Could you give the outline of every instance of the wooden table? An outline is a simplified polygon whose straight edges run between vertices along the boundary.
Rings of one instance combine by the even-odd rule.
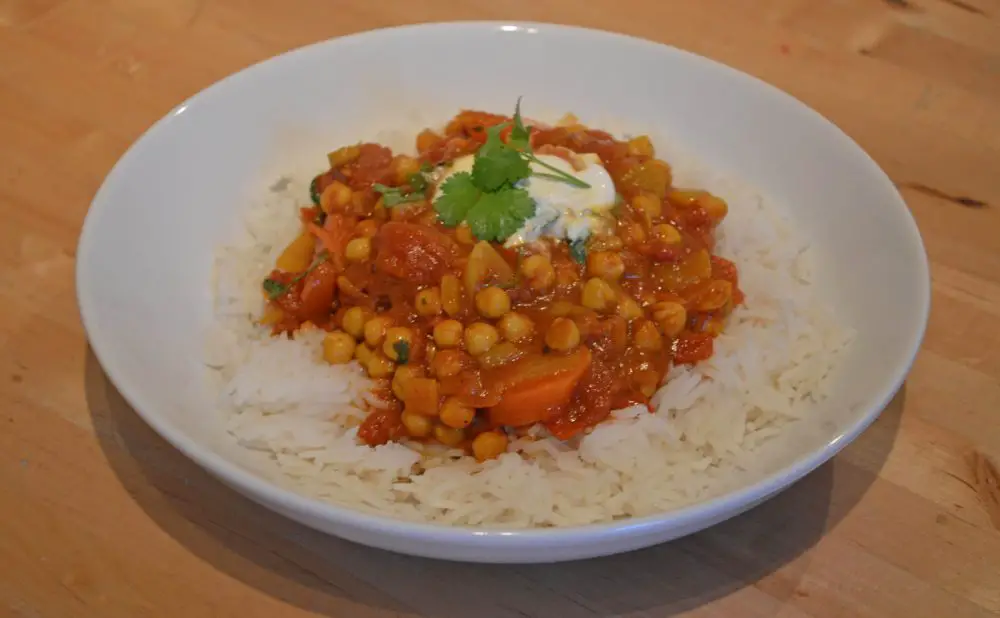
[[[380,2],[312,0],[0,0],[0,575],[0,616],[59,618],[160,616],[543,617],[641,616],[958,618],[1000,615],[1000,482],[995,468],[1000,448],[1000,0],[506,0]],[[933,311],[927,338],[907,386],[876,424],[846,451],[783,495],[744,516],[680,542],[622,556],[564,565],[522,567],[457,565],[398,556],[325,537],[256,507],[213,480],[154,435],[116,395],[87,347],[73,298],[74,247],[89,201],[111,165],[144,129],[173,105],[230,72],[289,48],[354,31],[408,22],[513,17],[607,28],[668,42],[756,74],[814,106],[859,141],[897,183],[919,223],[933,264]]]

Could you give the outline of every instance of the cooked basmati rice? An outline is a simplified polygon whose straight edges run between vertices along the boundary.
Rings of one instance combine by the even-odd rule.
[[[730,203],[729,214],[718,231],[718,253],[736,262],[747,301],[732,313],[726,331],[717,339],[714,357],[693,367],[674,367],[653,399],[654,414],[639,406],[618,411],[590,433],[568,445],[536,433],[513,441],[509,453],[481,464],[455,450],[393,443],[373,448],[358,443],[355,429],[366,414],[360,405],[369,398],[369,382],[358,364],[331,366],[321,360],[321,332],[306,333],[293,340],[273,338],[253,321],[263,308],[259,287],[281,250],[299,231],[297,209],[307,194],[307,181],[280,181],[269,196],[247,212],[243,239],[219,250],[214,275],[216,320],[206,355],[231,434],[245,447],[271,455],[292,489],[333,503],[412,520],[459,525],[521,527],[569,526],[651,514],[680,507],[720,493],[752,452],[825,397],[831,376],[852,336],[820,302],[810,263],[810,247],[779,214],[752,191],[728,183],[718,186],[698,180]]]

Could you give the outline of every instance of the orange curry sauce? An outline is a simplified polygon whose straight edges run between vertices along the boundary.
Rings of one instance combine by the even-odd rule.
[[[358,360],[376,382],[387,407],[374,409],[359,428],[359,438],[370,446],[407,438],[466,448],[483,460],[506,450],[508,430],[541,423],[557,438],[568,439],[604,420],[613,409],[648,402],[671,364],[697,363],[713,355],[713,338],[723,330],[727,316],[743,300],[734,264],[714,254],[714,230],[728,212],[724,201],[704,191],[674,189],[668,164],[657,159],[647,137],[620,142],[605,132],[576,125],[531,130],[531,147],[598,154],[622,198],[613,213],[617,222],[613,233],[589,237],[585,264],[575,260],[565,240],[545,239],[513,249],[476,240],[467,226],[444,227],[428,198],[387,208],[374,183],[411,190],[407,183],[420,171],[475,152],[485,140],[485,127],[511,120],[506,116],[462,111],[441,134],[426,129],[417,138],[418,158],[396,155],[381,145],[366,143],[329,153],[331,168],[313,181],[315,207],[302,209],[303,233],[283,254],[268,280],[281,286],[270,298],[262,321],[288,337],[308,323],[328,332],[323,352],[330,363]],[[484,313],[480,302],[496,305]]]

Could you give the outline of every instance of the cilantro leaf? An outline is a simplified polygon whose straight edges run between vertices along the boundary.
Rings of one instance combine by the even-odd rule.
[[[274,299],[284,294],[287,290],[289,286],[287,286],[273,279],[268,278],[263,281],[262,286],[263,290],[267,295],[269,299]]]
[[[320,205],[320,193],[318,189],[318,183],[320,176],[314,177],[309,186],[310,197],[312,201],[315,205]]]
[[[406,203],[414,202],[423,200],[425,196],[422,192],[418,192],[404,193],[400,187],[389,187],[379,183],[375,183],[372,188],[381,194],[386,206],[391,207]]]
[[[476,154],[472,172],[472,178],[475,184],[479,189],[489,192],[496,191],[508,184],[512,185],[521,180],[530,176],[531,172],[530,166],[518,151],[503,143],[499,134],[508,127],[506,123],[487,128],[487,140]]]
[[[535,203],[524,189],[507,187],[496,192],[483,194],[475,204],[467,213],[465,219],[474,235],[481,240],[494,241],[503,241],[512,235],[523,225],[524,221],[533,216],[535,212]]]
[[[423,173],[418,172],[410,175],[407,180],[407,183],[413,192],[425,193],[428,183],[427,179]]]
[[[439,187],[440,195],[434,202],[434,206],[442,222],[448,226],[457,226],[465,219],[468,212],[480,198],[481,192],[473,183],[471,174],[467,172],[461,172],[452,175]]]
[[[576,262],[581,264],[585,264],[587,259],[587,243],[588,237],[583,237],[570,242],[569,247],[571,255]]]
[[[519,97],[517,101],[513,118],[513,127],[507,143],[515,149],[523,151],[530,151],[530,133],[523,123],[520,111],[520,106],[521,98]]]
[[[270,300],[274,300],[288,292],[292,286],[303,279],[317,267],[321,263],[325,261],[329,258],[329,254],[325,251],[321,251],[307,269],[297,275],[287,283],[282,283],[274,279],[266,278],[262,284],[262,289]]]
[[[521,180],[530,176],[531,172],[529,165],[516,150],[504,148],[487,157],[477,157],[473,165],[472,178],[477,187],[488,192],[496,191],[507,185],[512,185]]]
[[[404,365],[408,364],[410,353],[410,346],[408,342],[404,340],[400,340],[393,343],[393,349],[396,353],[398,358],[397,361],[400,365]]]

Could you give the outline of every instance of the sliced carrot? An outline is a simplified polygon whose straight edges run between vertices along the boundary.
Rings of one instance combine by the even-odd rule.
[[[576,386],[591,364],[592,356],[587,347],[581,347],[567,356],[543,355],[532,356],[492,372],[486,378],[493,388],[503,390],[503,396],[499,403],[489,409],[489,418],[492,425],[521,426],[542,422],[569,404]]]
[[[298,272],[306,270],[312,262],[315,248],[315,238],[310,234],[306,233],[302,233],[291,242],[283,251],[276,260],[276,267],[287,272]]]

